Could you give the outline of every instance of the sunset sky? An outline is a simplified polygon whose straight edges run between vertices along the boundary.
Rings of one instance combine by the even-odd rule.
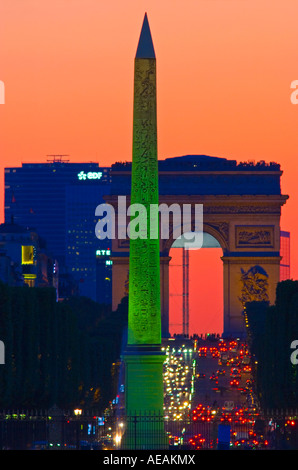
[[[282,211],[281,229],[291,231],[291,273],[293,278],[298,279],[298,213],[298,106],[291,102],[291,83],[298,78],[298,0],[147,0],[0,0],[0,78],[5,84],[5,105],[0,105],[0,221],[3,222],[4,166],[19,166],[24,162],[45,162],[48,154],[68,154],[71,162],[95,161],[106,167],[116,161],[131,160],[132,148],[133,62],[144,15],[147,11],[157,59],[158,158],[190,154],[203,154],[226,157],[240,161],[254,160],[277,161],[283,170],[282,191],[291,197]],[[207,259],[221,269],[220,262],[202,255],[199,270],[207,271]]]

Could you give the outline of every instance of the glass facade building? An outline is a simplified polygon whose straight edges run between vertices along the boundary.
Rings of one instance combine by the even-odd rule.
[[[98,251],[107,251],[110,247],[110,240],[99,240],[95,235],[95,227],[98,220],[95,216],[95,209],[99,203],[105,202],[103,198],[109,189],[108,183],[90,183],[81,181],[66,187],[66,192],[66,266],[71,267],[71,273],[78,282],[80,294],[91,298],[100,302],[107,303],[106,291],[102,289],[102,283],[110,270],[109,267],[104,265],[102,273],[98,271]]]
[[[65,272],[70,273],[77,282],[79,294],[100,301],[100,296],[97,292],[97,272],[96,249],[107,249],[107,242],[97,239],[95,235],[95,227],[96,223],[95,210],[98,205],[104,202],[103,196],[110,193],[110,169],[106,167],[100,167],[98,163],[72,163],[68,161],[54,159],[45,163],[23,163],[21,167],[5,168],[5,221],[13,220],[23,226],[33,228],[45,242],[48,250],[58,261],[60,273]]]

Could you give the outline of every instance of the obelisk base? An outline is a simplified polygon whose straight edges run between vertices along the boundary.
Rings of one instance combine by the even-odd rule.
[[[126,416],[125,431],[122,440],[121,449],[128,449],[143,450],[147,449],[151,450],[168,449],[168,441],[165,433],[164,426],[163,399],[164,395],[163,376],[163,365],[165,358],[164,354],[161,350],[160,346],[151,345],[145,346],[128,346],[122,358],[125,368],[125,406]]]

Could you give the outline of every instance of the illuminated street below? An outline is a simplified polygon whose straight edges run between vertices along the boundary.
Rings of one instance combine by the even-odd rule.
[[[215,448],[217,444],[218,424],[225,424],[230,427],[231,439],[231,446],[259,445],[260,437],[256,438],[254,430],[255,420],[258,412],[253,393],[250,360],[246,344],[241,341],[234,340],[226,341],[221,339],[205,340],[201,339],[193,340],[178,338],[172,338],[164,342],[164,349],[166,353],[166,360],[164,364],[164,406],[165,418],[169,423],[169,436],[170,442],[173,446],[192,445],[197,449],[206,448]],[[180,429],[180,434],[171,427],[170,422],[188,423],[189,427],[177,426],[176,429]],[[261,443],[265,447],[269,444],[265,441]]]

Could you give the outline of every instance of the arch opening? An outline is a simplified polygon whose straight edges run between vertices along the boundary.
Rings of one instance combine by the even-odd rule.
[[[221,258],[223,254],[223,249],[220,243],[214,236],[204,230],[203,235],[203,243],[201,249],[188,250],[184,250],[183,245],[183,240],[178,239],[174,241],[170,249],[170,254],[171,260],[169,266],[169,331],[171,336],[178,335],[199,336],[209,334],[221,335],[223,332],[224,312],[223,289],[223,264]],[[188,251],[188,256],[184,255]]]

